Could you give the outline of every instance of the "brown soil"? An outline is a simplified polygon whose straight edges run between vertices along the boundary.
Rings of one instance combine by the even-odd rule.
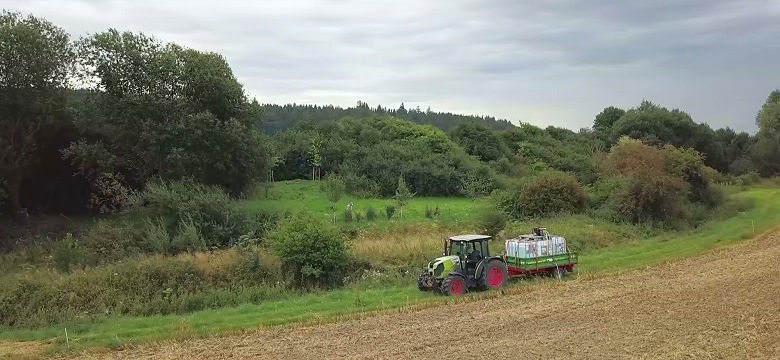
[[[154,345],[123,351],[89,355],[84,358],[105,359],[418,359],[445,357],[449,359],[499,358],[548,359],[689,359],[780,359],[780,269],[776,266],[780,256],[780,229],[753,241],[715,251],[692,259],[600,279],[551,282],[534,291],[487,300],[439,307],[420,311],[382,315],[365,319],[311,327],[259,331],[254,333]]]

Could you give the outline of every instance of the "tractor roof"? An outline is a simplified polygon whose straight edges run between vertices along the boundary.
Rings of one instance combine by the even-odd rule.
[[[476,241],[487,240],[491,239],[491,236],[487,235],[469,234],[463,234],[465,235],[461,235],[451,236],[449,239],[452,241],[461,241],[465,242]]]

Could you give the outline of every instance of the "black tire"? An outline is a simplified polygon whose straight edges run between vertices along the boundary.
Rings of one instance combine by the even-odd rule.
[[[421,291],[430,291],[434,290],[436,286],[435,282],[432,282],[429,286],[427,282],[429,276],[427,271],[423,271],[425,272],[422,272],[418,279],[418,289]]]
[[[558,280],[562,280],[566,273],[564,269],[560,268],[555,268],[550,273],[552,277]]]
[[[497,259],[490,259],[482,270],[478,283],[482,290],[494,289],[504,287],[508,282],[508,272],[506,264],[504,262]],[[501,277],[500,283],[491,283],[491,270],[495,276],[500,273]]]
[[[465,279],[460,276],[454,275],[450,275],[443,280],[440,289],[442,294],[449,296],[459,296],[465,294],[467,291],[467,285]]]

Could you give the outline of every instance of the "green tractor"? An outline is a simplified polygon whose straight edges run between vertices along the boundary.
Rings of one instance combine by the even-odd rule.
[[[508,280],[508,270],[504,259],[500,256],[491,256],[489,249],[490,236],[484,235],[457,235],[445,240],[444,247],[444,255],[429,262],[427,268],[423,271],[418,280],[418,288],[423,291],[439,291],[446,295],[460,295],[471,289],[485,290],[499,288],[505,286]]]

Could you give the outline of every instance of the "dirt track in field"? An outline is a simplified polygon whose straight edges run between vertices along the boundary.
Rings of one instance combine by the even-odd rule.
[[[105,354],[95,354],[86,358],[150,359],[417,359],[445,357],[449,359],[500,358],[547,359],[725,359],[780,359],[780,268],[780,229],[752,241],[706,254],[692,259],[607,278],[552,283],[532,292],[408,313],[382,315],[366,319],[312,327],[258,332],[251,334],[164,344]]]

